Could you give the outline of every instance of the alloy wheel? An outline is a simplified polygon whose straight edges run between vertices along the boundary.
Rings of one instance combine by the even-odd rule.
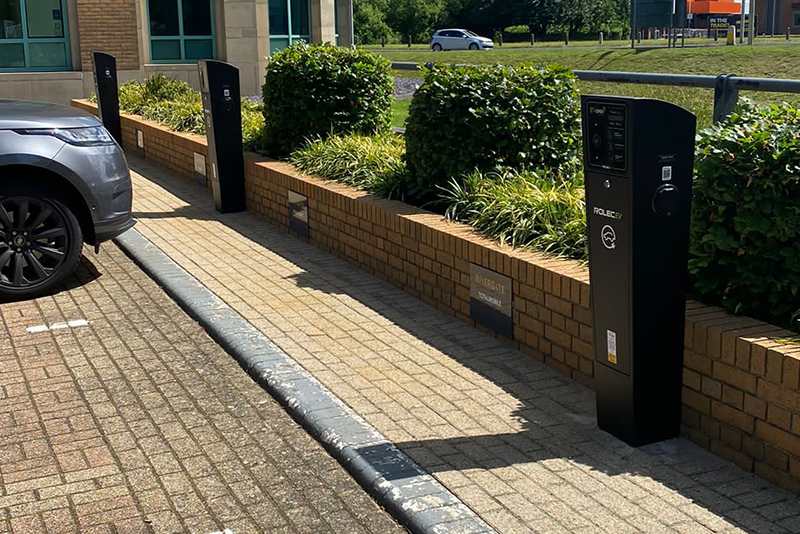
[[[0,199],[0,287],[11,291],[20,290],[31,290],[45,283],[59,272],[67,257],[71,236],[68,224],[61,210],[47,200],[26,196],[12,196]]]

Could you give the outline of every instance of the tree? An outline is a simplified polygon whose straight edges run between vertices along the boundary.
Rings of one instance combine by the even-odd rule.
[[[510,26],[524,24],[533,5],[531,0],[453,0],[447,5],[448,13],[447,21],[452,25],[462,27],[484,34],[491,35],[496,31],[501,31]]]
[[[391,0],[386,11],[386,21],[390,27],[405,39],[409,36],[416,42],[428,42],[444,14],[444,0]]]
[[[528,13],[528,19],[527,23],[531,31],[539,38],[544,38],[553,25],[559,22],[562,15],[562,11],[561,0],[533,0],[531,9]]]
[[[382,38],[389,40],[393,37],[394,32],[386,22],[386,12],[388,8],[388,0],[354,0],[353,8],[354,10],[354,27],[360,43],[367,44],[376,44],[381,42]]]

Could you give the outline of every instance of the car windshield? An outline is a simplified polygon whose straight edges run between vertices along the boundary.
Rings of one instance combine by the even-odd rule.
[[[464,30],[464,34],[465,33],[469,36],[474,37],[478,37],[478,35],[468,30]]]

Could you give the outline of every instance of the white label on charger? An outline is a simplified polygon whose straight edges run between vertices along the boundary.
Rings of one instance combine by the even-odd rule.
[[[662,181],[671,181],[672,179],[673,171],[673,167],[671,166],[666,166],[662,168]]]
[[[607,333],[607,356],[609,362],[615,365],[618,363],[617,352],[617,336],[615,332],[608,330]]]
[[[194,169],[196,173],[202,176],[206,176],[206,159],[204,155],[194,152]]]

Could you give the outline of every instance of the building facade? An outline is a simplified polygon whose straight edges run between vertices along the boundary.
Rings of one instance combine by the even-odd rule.
[[[785,34],[787,29],[793,34],[800,34],[800,1],[796,0],[757,0],[756,7],[758,30],[758,34],[775,35]]]
[[[800,34],[800,0],[756,0],[755,4],[756,24],[756,35],[784,35],[788,29],[792,34]],[[692,14],[690,21],[690,27],[724,31],[730,24],[740,27],[741,0],[688,0],[688,13]],[[745,0],[745,9],[749,19],[749,0]]]
[[[243,95],[258,95],[269,56],[296,41],[327,42],[349,45],[353,42],[352,17],[352,0],[0,0],[0,99],[22,99],[66,103],[72,98],[88,96],[94,89],[91,60],[91,52],[100,51],[114,55],[117,59],[120,82],[144,77],[158,71],[182,79],[197,87],[199,82],[196,63],[200,59],[219,59],[239,66]]]

